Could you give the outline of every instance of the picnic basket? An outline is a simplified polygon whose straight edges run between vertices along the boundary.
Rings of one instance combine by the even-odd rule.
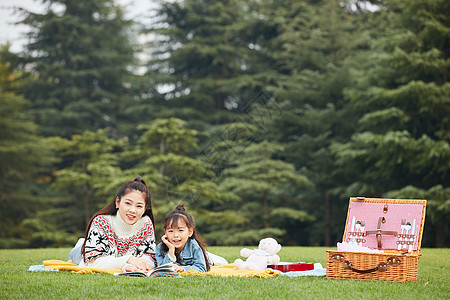
[[[343,238],[347,245],[353,245],[367,247],[367,252],[344,251],[327,250],[327,278],[366,280],[382,280],[404,282],[417,280],[418,270],[418,263],[422,238],[426,207],[426,200],[394,199],[351,197],[349,201],[349,205]],[[372,252],[373,249],[379,250],[383,253]]]

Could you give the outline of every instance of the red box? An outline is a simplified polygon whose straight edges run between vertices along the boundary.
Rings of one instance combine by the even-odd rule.
[[[314,270],[314,264],[312,263],[278,263],[280,264],[273,265],[269,265],[266,267],[283,272],[298,271],[305,271]]]

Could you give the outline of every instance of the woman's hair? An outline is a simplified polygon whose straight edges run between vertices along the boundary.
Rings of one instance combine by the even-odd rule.
[[[113,215],[117,214],[118,209],[116,206],[116,199],[121,200],[123,196],[133,191],[137,191],[142,192],[145,196],[145,211],[143,216],[149,216],[155,229],[154,219],[152,210],[151,199],[151,194],[144,180],[138,175],[134,180],[126,182],[122,185],[114,199],[106,206],[94,214],[90,220],[85,232],[85,240],[82,247],[82,255],[84,258],[86,241],[93,219],[99,215]]]
[[[190,213],[186,212],[186,209],[183,203],[180,203],[177,207],[166,215],[163,222],[164,230],[177,225],[180,219],[185,223],[188,228],[193,230],[193,235],[188,239],[195,239],[199,245],[202,250],[205,259],[206,265],[206,269],[209,270],[210,268],[210,264],[208,258],[206,254],[206,244],[201,236],[198,232],[195,227],[195,219]],[[166,244],[162,242],[161,253],[162,255],[169,250]],[[176,257],[178,263],[182,263],[179,254],[175,253]]]

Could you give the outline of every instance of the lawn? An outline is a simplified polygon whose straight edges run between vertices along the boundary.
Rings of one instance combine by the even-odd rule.
[[[292,298],[321,299],[450,299],[450,249],[422,249],[422,256],[419,262],[418,281],[404,283],[380,281],[375,282],[348,280],[334,280],[323,277],[302,277],[292,278],[281,276],[266,279],[252,278],[186,277],[180,279],[174,278],[140,278],[118,277],[106,274],[76,274],[68,272],[27,272],[28,266],[42,264],[43,260],[52,259],[67,260],[68,248],[47,248],[40,249],[0,250],[0,299],[34,299],[38,298],[53,299],[86,299],[91,298],[116,299],[176,299],[180,298],[197,299],[288,299]],[[283,247],[279,254],[283,261],[319,262],[326,266],[326,247]],[[240,247],[209,247],[210,252],[223,256],[230,262],[239,257]]]

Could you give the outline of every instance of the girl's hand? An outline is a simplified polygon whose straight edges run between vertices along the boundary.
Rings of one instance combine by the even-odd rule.
[[[184,270],[184,268],[183,267],[176,264],[173,264],[173,267],[176,272],[183,272]]]
[[[127,263],[132,265],[136,267],[138,269],[145,272],[149,271],[148,263],[146,259],[144,258],[140,258],[133,256],[132,256],[128,259]]]
[[[163,235],[161,238],[162,242],[165,244],[166,244],[170,251],[171,250],[175,250],[175,246],[171,243],[169,241],[166,235]]]
[[[166,235],[163,235],[161,238],[162,242],[167,245],[168,249],[168,254],[174,261],[176,257],[175,254],[175,246],[171,243],[169,241]]]

